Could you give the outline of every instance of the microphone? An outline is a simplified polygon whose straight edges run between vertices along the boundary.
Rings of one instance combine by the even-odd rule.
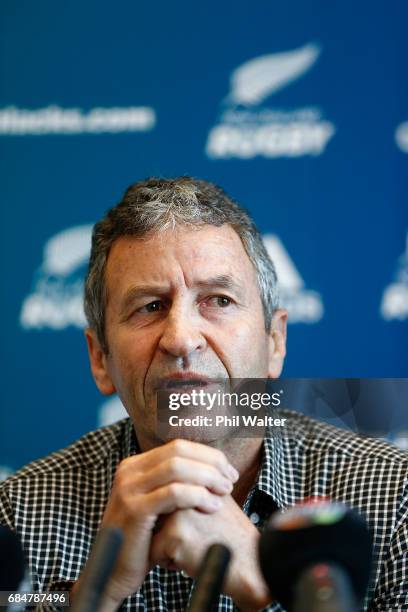
[[[94,545],[80,581],[77,593],[71,608],[72,612],[97,612],[100,606],[103,594],[107,581],[111,574],[121,549],[123,541],[123,533],[120,528],[106,527],[101,529],[95,541]]]
[[[225,546],[221,544],[214,544],[208,548],[204,557],[199,570],[197,580],[193,590],[188,608],[188,612],[211,612],[218,603],[218,598],[221,592],[226,572],[231,556],[230,550]]]
[[[0,525],[0,591],[18,591],[20,586],[23,581],[25,574],[25,562],[23,550],[19,537],[10,529],[6,526]]]
[[[370,576],[372,552],[372,540],[366,524],[362,517],[342,504],[322,501],[306,503],[296,506],[281,514],[275,512],[260,539],[260,564],[265,579],[272,593],[288,612],[350,612],[357,611],[366,593]]]

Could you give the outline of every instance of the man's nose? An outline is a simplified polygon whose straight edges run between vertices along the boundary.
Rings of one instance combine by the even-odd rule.
[[[163,323],[164,326],[162,335],[159,342],[159,347],[162,351],[175,357],[179,357],[186,358],[196,351],[202,351],[206,345],[206,341],[200,329],[198,318],[198,314],[192,312],[186,308],[177,308],[173,306],[170,310],[166,318]]]

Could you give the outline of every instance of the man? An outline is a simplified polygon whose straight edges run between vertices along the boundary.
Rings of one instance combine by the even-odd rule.
[[[407,455],[377,441],[367,440],[302,417],[294,417],[291,427],[295,435],[273,440],[271,436],[240,438],[227,436],[216,438],[171,440],[160,436],[157,426],[157,391],[173,392],[183,386],[206,384],[210,379],[279,378],[285,355],[287,313],[278,307],[275,271],[251,218],[219,188],[207,182],[185,177],[174,179],[151,179],[131,186],[120,203],[95,226],[85,292],[85,310],[89,324],[86,333],[93,377],[102,394],[118,393],[131,418],[89,434],[70,447],[26,467],[4,484],[1,497],[0,520],[21,534],[37,591],[70,587],[74,599],[92,542],[101,525],[122,527],[126,540],[114,573],[107,586],[103,610],[183,610],[187,607],[198,565],[209,544],[221,541],[229,546],[233,555],[219,609],[281,610],[268,591],[257,564],[257,546],[263,524],[275,509],[288,507],[312,495],[327,496],[355,507],[365,516],[375,534],[376,552],[375,578],[367,610],[408,609],[406,493]]]

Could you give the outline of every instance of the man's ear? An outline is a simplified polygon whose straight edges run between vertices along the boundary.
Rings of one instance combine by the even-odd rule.
[[[110,395],[116,392],[116,389],[108,372],[107,365],[107,357],[101,347],[95,331],[90,328],[86,328],[85,331],[91,368],[92,373],[96,384],[101,393],[105,395]]]
[[[279,377],[282,371],[285,355],[286,357],[287,319],[288,315],[287,311],[283,309],[277,309],[272,318],[269,336],[269,354],[268,377],[275,379]]]

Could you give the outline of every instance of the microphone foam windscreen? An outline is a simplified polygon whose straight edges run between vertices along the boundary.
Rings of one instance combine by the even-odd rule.
[[[7,527],[0,525],[0,591],[16,591],[23,580],[25,572],[25,561],[22,546],[20,540],[16,534]]]
[[[366,524],[360,515],[340,504],[316,503],[295,507],[282,515],[274,514],[260,539],[260,563],[263,574],[273,596],[287,608],[291,605],[295,584],[302,572],[312,565],[320,563],[333,563],[338,565],[348,574],[356,598],[359,602],[364,598],[370,577],[372,550],[372,539]]]

